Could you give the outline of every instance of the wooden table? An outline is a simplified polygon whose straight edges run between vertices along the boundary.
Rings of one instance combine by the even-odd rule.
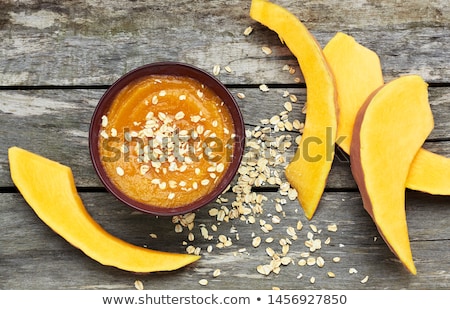
[[[88,131],[91,115],[101,95],[121,75],[143,64],[166,60],[185,62],[212,72],[215,65],[222,67],[218,76],[235,96],[241,92],[246,98],[237,98],[249,132],[261,125],[260,120],[284,112],[285,92],[297,96],[288,118],[304,121],[305,86],[296,60],[275,33],[249,18],[250,1],[127,1],[123,0],[87,1],[28,1],[23,4],[10,0],[4,0],[0,8],[0,145],[0,289],[135,289],[135,281],[140,279],[145,289],[440,289],[450,289],[450,197],[407,191],[406,210],[413,254],[418,271],[416,276],[409,274],[389,250],[365,210],[345,156],[335,160],[322,201],[314,218],[308,223],[297,201],[281,195],[278,186],[266,184],[253,190],[268,199],[262,205],[263,214],[254,214],[255,223],[251,224],[248,217],[221,221],[208,213],[211,208],[230,210],[236,194],[231,191],[224,195],[229,202],[212,203],[196,213],[195,226],[190,232],[185,226],[181,233],[176,233],[171,218],[158,218],[132,210],[116,200],[105,190],[93,170],[88,151]],[[426,1],[338,1],[334,0],[304,1],[276,0],[299,17],[324,46],[337,31],[348,33],[361,43],[379,54],[387,81],[408,73],[420,74],[429,84],[430,101],[435,118],[435,127],[424,147],[450,157],[450,6],[447,0]],[[38,218],[16,190],[10,178],[7,149],[14,144],[70,166],[73,170],[79,192],[89,212],[109,232],[131,243],[165,251],[185,252],[189,245],[200,248],[202,257],[198,262],[180,270],[146,275],[137,275],[98,264],[56,234]],[[289,252],[293,262],[266,276],[257,272],[257,266],[271,263],[266,248],[281,252],[280,240],[291,241]],[[298,266],[302,253],[307,251],[304,242],[312,229],[310,223],[319,229],[313,236],[322,240],[322,248],[310,255],[323,257],[325,266]],[[304,226],[295,239],[287,233],[288,227],[295,227],[299,219]],[[221,248],[217,246],[220,234],[230,239],[232,244]],[[265,233],[261,228],[261,220],[271,224],[274,229]],[[206,241],[199,230],[204,224],[212,239]],[[272,168],[285,181],[282,163]],[[262,237],[262,244],[256,248],[251,244],[254,236]],[[294,142],[284,155],[289,162],[295,148]],[[286,200],[281,213],[275,206],[280,199]],[[296,138],[298,131],[276,133]],[[272,55],[262,53],[262,46],[271,47]],[[264,93],[258,88],[262,84],[268,85],[269,91]],[[329,232],[327,226],[337,224],[337,232]],[[242,33],[250,25],[254,31],[247,36]],[[200,279],[208,279],[208,286],[199,285]],[[219,277],[212,277],[216,268],[221,270]],[[340,257],[340,263],[332,263],[332,257]],[[285,65],[295,69],[291,74]],[[331,270],[336,278],[326,275]],[[189,241],[189,231],[195,239]],[[360,283],[368,275],[367,283]],[[353,267],[358,273],[348,272]]]

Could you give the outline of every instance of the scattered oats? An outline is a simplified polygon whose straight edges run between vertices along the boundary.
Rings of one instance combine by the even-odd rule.
[[[310,279],[310,283],[313,284],[314,284],[316,280],[314,276],[313,275]]]
[[[274,239],[273,237],[269,237],[265,239],[265,242],[267,243],[271,243],[275,240]]]
[[[324,259],[320,256],[318,258],[317,256],[316,262],[317,266],[321,268],[323,267],[325,263]]]
[[[175,114],[175,118],[176,120],[180,120],[184,118],[185,115],[184,112],[180,111],[179,112]]]
[[[112,137],[116,137],[117,135],[117,129],[113,128],[111,128],[111,135]]]
[[[272,223],[277,224],[279,224],[281,222],[281,218],[279,216],[275,215],[274,215],[271,220],[272,220]]]
[[[265,275],[269,275],[272,271],[272,267],[270,265],[266,264],[267,265],[258,265],[257,268],[258,273]]]
[[[220,74],[220,69],[221,71],[220,65],[214,65],[213,70],[213,74],[216,76]]]
[[[281,290],[280,287],[278,287],[274,286],[273,288],[272,286],[272,290]]]
[[[180,95],[179,98],[180,101],[186,100],[187,96],[186,98],[186,95]]]
[[[211,253],[213,250],[213,246],[212,245],[208,245],[207,250],[208,253]]]
[[[139,280],[136,280],[134,283],[135,288],[138,290],[143,290],[144,288],[143,282]]]
[[[318,232],[317,226],[313,224],[310,224],[310,227],[313,232],[316,233]]]
[[[287,111],[291,112],[292,110],[292,106],[291,102],[288,101],[284,103],[284,107]]]
[[[296,278],[299,279],[301,279],[303,276],[303,274],[301,273],[299,273]]]
[[[221,270],[219,269],[215,269],[213,273],[213,277],[217,277],[221,274]]]
[[[290,101],[294,103],[298,101],[297,97],[295,96],[297,95],[291,94],[289,97]]]
[[[199,279],[199,284],[203,286],[206,286],[208,284],[208,280],[206,279],[201,279],[200,281]]]
[[[376,242],[378,238],[377,236],[374,236],[373,239],[374,242]]]
[[[297,226],[296,227],[298,231],[302,230],[303,226],[303,224],[300,220],[297,222]]]
[[[195,251],[195,247],[191,245],[190,245],[186,248],[186,252],[189,254],[193,254]]]
[[[271,117],[269,121],[271,123],[269,124],[276,125],[279,121],[280,123],[280,117],[279,115],[275,115]]]
[[[209,238],[209,234],[207,229],[205,228],[207,227],[201,226],[200,229],[201,233],[203,237],[203,238],[207,240]]]
[[[195,237],[193,233],[191,232],[189,232],[188,236],[188,240],[192,242],[193,240],[194,242]]]
[[[124,174],[124,169],[120,167],[116,167],[116,171],[119,176],[123,176]]]
[[[298,262],[298,265],[301,266],[305,266],[307,263],[308,262],[304,259],[300,259]]]
[[[166,91],[165,90],[161,90],[159,93],[160,94],[158,95],[162,97],[166,95]]]
[[[316,264],[316,258],[312,257],[308,257],[306,261],[306,262],[308,266],[312,266]]]
[[[328,231],[332,232],[336,232],[337,230],[337,225],[335,224],[330,224],[330,226],[329,224],[327,228],[328,230]]]
[[[284,256],[286,257],[282,257],[281,260],[281,264],[285,266],[290,264],[291,262],[292,264],[292,259],[290,257]]]
[[[103,115],[101,118],[102,122],[101,123],[102,127],[106,127],[108,124],[108,119],[106,115]]]
[[[181,224],[176,224],[175,227],[175,232],[177,233],[181,233],[183,230],[183,228]]]
[[[257,236],[258,237],[254,237],[252,241],[252,246],[256,248],[261,244],[261,237]]]
[[[297,119],[296,118],[293,122],[293,127],[298,130],[300,130],[302,125],[301,126],[301,122]]]
[[[243,34],[246,36],[247,36],[251,34],[253,30],[253,27],[249,26],[244,30]]]
[[[225,66],[224,68],[227,73],[231,73],[232,71],[231,67],[229,66]]]
[[[291,236],[291,237],[296,235],[296,232],[294,228],[290,226],[289,226],[286,231],[289,236]]]
[[[297,189],[291,188],[289,188],[288,193],[288,198],[292,201],[296,200],[298,196],[298,194],[296,190]]]
[[[336,263],[340,262],[341,258],[339,257],[333,257],[332,261]]]
[[[157,235],[153,233],[149,233],[151,234],[149,236],[154,239],[158,238],[157,237]]]
[[[331,238],[329,237],[323,242],[327,245],[330,244],[331,240]]]
[[[239,92],[238,94],[237,92],[237,97],[240,99],[244,99],[246,97],[244,93]]]
[[[271,257],[273,257],[275,254],[275,252],[272,248],[268,247],[266,249],[266,253]]]
[[[329,271],[328,273],[327,271],[327,274],[329,278],[335,278],[335,274],[333,272]]]
[[[209,184],[210,180],[208,179],[204,179],[201,181],[201,185],[205,186]]]
[[[216,171],[220,173],[224,171],[224,165],[223,163],[219,163],[216,168]]]
[[[260,90],[264,92],[268,92],[269,90],[268,86],[265,84],[261,84],[259,87]]]
[[[109,137],[109,136],[105,130],[102,130],[100,134],[104,139],[108,139]]]
[[[352,274],[356,274],[358,271],[354,268],[349,268],[349,273]]]
[[[369,278],[369,276],[365,276],[360,282],[363,284],[367,282]]]
[[[264,54],[268,55],[272,54],[272,52],[271,48],[267,47],[268,46],[263,46],[261,49]]]

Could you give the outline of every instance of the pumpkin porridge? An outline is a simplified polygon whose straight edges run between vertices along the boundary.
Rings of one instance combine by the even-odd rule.
[[[209,88],[194,79],[187,77],[164,75],[152,75],[137,81],[122,89],[115,99],[108,112],[102,118],[99,146],[101,161],[108,175],[117,187],[132,198],[143,203],[165,208],[173,208],[193,203],[214,189],[220,182],[231,162],[233,151],[234,128],[231,114],[220,98]]]

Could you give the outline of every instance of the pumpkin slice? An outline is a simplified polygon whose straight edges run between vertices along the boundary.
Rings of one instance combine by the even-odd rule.
[[[329,65],[335,77],[337,92],[337,100],[339,108],[339,121],[337,127],[337,136],[336,143],[349,155],[355,119],[359,110],[371,93],[384,84],[380,60],[376,53],[356,42],[354,38],[339,31],[328,43],[323,51]],[[450,195],[450,158],[431,152],[421,148],[412,162],[406,184],[407,188],[437,195]]]
[[[427,85],[419,76],[412,75],[401,77],[386,84],[372,95],[368,99],[357,114],[350,153],[351,169],[362,196],[364,207],[373,219],[380,233],[391,250],[411,273],[416,274],[410,246],[405,209],[405,185],[411,164],[418,151],[433,128],[433,118],[428,100]]]
[[[88,214],[76,189],[71,169],[59,163],[17,147],[11,147],[8,152],[10,164],[11,176],[13,181],[25,199],[42,221],[71,244],[81,250],[88,256],[102,264],[116,267],[128,271],[139,273],[144,273],[175,270],[198,260],[200,256],[184,254],[162,252],[144,248],[130,244],[108,233]]]
[[[337,101],[339,108],[339,121],[337,127],[337,139],[336,143],[349,155],[353,131],[354,123],[359,110],[371,93],[384,84],[384,82],[381,65],[378,55],[374,52],[356,42],[354,38],[339,31],[327,44],[323,50],[325,56],[331,70],[334,74],[337,92]]]
[[[336,98],[334,79],[326,61],[321,48],[315,38],[300,20],[285,8],[264,0],[253,0],[250,9],[250,17],[276,32],[297,59],[307,86],[307,111],[304,130],[300,144],[293,159],[286,168],[285,172],[287,179],[293,188],[297,190],[300,204],[304,211],[305,215],[308,219],[312,218],[320,202],[331,167],[334,156],[337,121]]]

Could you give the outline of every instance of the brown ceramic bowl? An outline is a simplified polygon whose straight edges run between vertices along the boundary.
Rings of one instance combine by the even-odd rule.
[[[124,75],[111,85],[100,99],[92,117],[89,133],[89,147],[91,159],[94,167],[101,181],[109,192],[125,204],[137,210],[154,215],[165,216],[170,216],[187,213],[199,209],[217,198],[227,187],[234,177],[240,165],[244,150],[244,143],[245,131],[242,116],[239,108],[233,96],[221,82],[209,73],[187,64],[172,62],[162,62],[145,65],[129,72]],[[120,190],[111,180],[106,172],[101,160],[99,146],[102,118],[103,115],[107,114],[110,107],[115,98],[123,88],[134,81],[152,75],[161,75],[186,76],[195,79],[215,92],[221,99],[228,108],[233,119],[235,135],[233,153],[229,167],[224,173],[221,182],[214,187],[212,191],[196,200],[195,202],[170,208],[146,204],[139,201]]]

